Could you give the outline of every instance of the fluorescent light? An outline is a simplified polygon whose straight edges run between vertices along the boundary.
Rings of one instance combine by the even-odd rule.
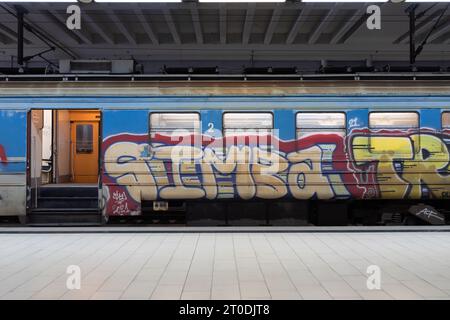
[[[302,2],[321,3],[323,3],[328,2],[328,3],[332,2],[336,3],[337,2],[356,3],[358,2],[363,3],[367,2],[368,3],[378,3],[387,2],[390,0],[368,0],[364,1],[358,0],[333,0],[302,0]]]
[[[102,3],[180,3],[183,1],[181,0],[130,0],[95,0],[95,2]]]
[[[9,2],[16,3],[33,2],[60,2],[58,3],[64,2],[69,3],[67,2],[74,3],[78,1],[76,0],[0,0],[0,2]]]
[[[256,3],[258,2],[263,3],[269,3],[278,2],[276,3],[286,2],[286,0],[199,0],[199,2],[208,3]]]
[[[95,0],[95,2],[100,3],[180,3],[183,1],[181,0],[130,0]]]

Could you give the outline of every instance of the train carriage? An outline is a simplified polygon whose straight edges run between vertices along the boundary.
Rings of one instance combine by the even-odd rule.
[[[129,82],[1,83],[0,91],[0,216],[17,216],[29,224],[89,224],[134,217],[153,222],[175,222],[210,225],[231,225],[376,224],[417,222],[421,220],[405,219],[412,205],[429,204],[445,217],[449,214],[450,180],[450,87],[443,81],[368,81],[343,81],[314,83],[265,81],[240,83],[226,82]]]

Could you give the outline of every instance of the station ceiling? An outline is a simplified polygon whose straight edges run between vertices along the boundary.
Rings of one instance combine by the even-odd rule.
[[[409,47],[409,22],[406,8],[412,4],[381,3],[381,30],[369,30],[366,25],[366,8],[371,3],[304,3],[298,2],[274,3],[201,3],[186,1],[182,3],[101,3],[81,4],[81,30],[71,31],[66,26],[68,3],[26,3],[20,5],[27,10],[24,21],[57,44],[55,51],[42,54],[44,58],[53,61],[61,59],[126,59],[133,58],[144,63],[162,65],[178,65],[194,61],[227,64],[259,61],[305,62],[325,60],[350,61],[370,59],[377,61],[408,61]],[[419,44],[435,26],[418,61],[450,61],[450,9],[447,3],[420,3],[417,12],[419,16],[416,26],[416,40]],[[0,65],[13,65],[17,50],[17,25],[14,4],[0,2]],[[48,50],[48,45],[34,34],[25,30],[25,55],[30,56]],[[45,63],[38,55],[30,63]],[[439,23],[435,25],[442,13]]]

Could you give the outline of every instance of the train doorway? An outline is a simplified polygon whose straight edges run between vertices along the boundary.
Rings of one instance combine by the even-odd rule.
[[[50,110],[41,109],[29,111],[28,137],[28,189],[30,193],[27,212],[28,222],[35,225],[70,224],[98,224],[101,220],[98,197],[100,173],[99,158],[101,142],[101,112],[97,110]]]

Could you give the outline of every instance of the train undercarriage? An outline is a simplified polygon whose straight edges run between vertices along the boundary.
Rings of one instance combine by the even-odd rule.
[[[26,216],[18,217],[1,217],[1,223],[19,223],[32,226],[57,226],[140,225],[174,225],[197,226],[390,226],[413,225],[442,225],[450,223],[450,208],[447,200],[428,200],[424,201],[412,200],[285,200],[278,201],[266,200],[235,201],[231,200],[213,201],[209,200],[183,201],[142,201],[142,214],[130,216],[104,216],[99,206],[100,193],[97,185],[81,184],[55,184],[40,187],[38,192],[30,188],[30,201],[36,205],[29,209]]]

